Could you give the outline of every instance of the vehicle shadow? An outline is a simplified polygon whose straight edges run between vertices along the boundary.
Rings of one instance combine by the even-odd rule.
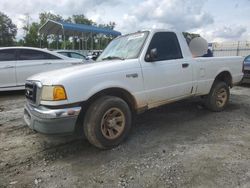
[[[250,88],[250,83],[242,83],[240,86],[248,88]]]
[[[24,90],[17,90],[15,91],[0,91],[0,97],[3,96],[3,97],[8,96],[24,96],[25,92]]]

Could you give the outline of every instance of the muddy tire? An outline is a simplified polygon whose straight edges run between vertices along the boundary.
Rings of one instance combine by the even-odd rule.
[[[229,87],[225,82],[217,81],[213,84],[213,85],[209,94],[205,98],[205,105],[208,109],[212,111],[217,112],[223,111],[228,103],[230,95]]]
[[[132,122],[132,118],[131,111],[128,105],[125,101],[120,98],[111,96],[105,96],[98,99],[90,105],[86,113],[84,121],[84,132],[89,142],[98,148],[103,149],[110,149],[120,144],[127,136],[130,130]]]

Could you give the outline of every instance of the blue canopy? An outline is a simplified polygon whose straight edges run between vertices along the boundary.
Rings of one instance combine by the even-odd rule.
[[[82,36],[84,32],[85,33],[101,33],[106,35],[117,36],[121,35],[121,33],[117,31],[110,29],[93,26],[83,24],[79,24],[69,23],[59,21],[47,20],[47,22],[39,29],[39,33],[42,34],[48,35],[52,34],[59,35],[78,36]]]

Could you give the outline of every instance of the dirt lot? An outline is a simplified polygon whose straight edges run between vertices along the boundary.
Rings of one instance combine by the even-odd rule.
[[[107,151],[102,151],[93,147],[85,140],[71,136],[47,136],[31,131],[24,123],[22,119],[24,101],[23,92],[0,93],[0,187],[210,187],[250,187],[250,86],[245,87],[235,87],[232,91],[230,103],[226,110],[220,113],[212,113],[203,108],[197,100],[187,100],[149,111],[139,116],[127,141],[115,149]]]

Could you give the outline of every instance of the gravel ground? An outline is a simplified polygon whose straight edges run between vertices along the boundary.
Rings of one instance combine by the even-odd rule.
[[[250,86],[236,87],[232,90],[230,102],[226,110],[219,113],[212,113],[203,108],[198,100],[186,100],[155,109],[138,116],[128,139],[121,145],[114,149],[106,151],[99,150],[90,145],[86,140],[72,136],[48,136],[33,132],[24,123],[22,118],[24,102],[23,92],[8,92],[0,93],[0,187],[108,187],[217,187],[250,187]]]

